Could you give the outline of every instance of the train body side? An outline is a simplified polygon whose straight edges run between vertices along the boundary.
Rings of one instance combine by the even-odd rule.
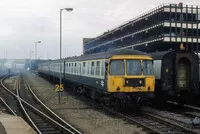
[[[75,61],[77,60],[71,61],[65,61],[65,67],[64,80],[70,81],[73,82],[84,85],[89,87],[93,87],[95,91],[96,89],[101,90],[103,91],[107,89],[107,87],[105,75],[105,69],[106,63],[105,65],[106,59],[95,59],[97,60],[93,60]],[[98,65],[99,63],[98,71],[90,66],[95,63],[96,65],[98,61]],[[74,67],[75,66],[77,67]]]

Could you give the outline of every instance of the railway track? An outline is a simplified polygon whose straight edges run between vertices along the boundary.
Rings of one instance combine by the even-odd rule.
[[[175,102],[167,101],[168,104],[170,104],[181,107],[184,111],[182,111],[184,114],[192,117],[196,117],[200,118],[200,107],[189,105],[188,104],[180,105],[179,104]]]
[[[36,107],[34,106],[33,105],[34,104],[36,105],[36,103],[34,103],[32,101],[32,105],[23,99],[20,97],[21,89],[20,82],[19,78],[17,81],[16,88],[16,94],[14,93],[6,87],[5,86],[3,83],[4,78],[3,80],[2,78],[1,83],[1,84],[4,88],[7,91],[11,94],[12,94],[13,97],[17,99],[21,108],[23,112],[26,117],[27,122],[35,129],[37,133],[41,134],[46,133],[52,133],[54,134],[59,133],[76,134],[80,134],[80,132],[67,123],[68,126],[67,127],[62,125],[53,119],[51,118],[55,118],[58,117],[54,112],[54,115],[48,116],[47,113],[49,112],[44,113],[44,111],[37,110],[39,106],[38,103]]]
[[[151,114],[155,115],[161,118],[165,118],[164,119],[181,125],[189,128],[193,128],[195,130],[200,131],[200,122],[194,122],[196,117],[196,119],[199,118],[199,117],[194,114],[195,112],[198,116],[199,115],[199,111],[195,111],[191,112],[185,111],[186,110],[179,108],[181,109],[163,109],[165,110],[161,109],[157,109],[150,107],[146,107],[148,106],[141,108],[144,113]]]
[[[0,96],[5,103],[10,107],[17,116],[22,116],[22,114],[19,108],[18,102],[16,100],[14,96],[13,98],[13,95],[6,91],[2,85],[0,83]],[[2,79],[3,75],[0,79],[1,82],[3,78]],[[10,85],[10,82],[8,82],[7,85]]]
[[[74,133],[75,133],[79,134],[80,132],[68,123],[61,118],[50,109],[38,98],[31,88],[28,82],[26,81],[24,81],[27,88],[30,92],[33,98],[36,100],[37,104],[40,104],[41,109],[43,109],[43,111],[47,111],[48,112],[47,114],[56,121],[60,124],[67,128]]]
[[[200,131],[198,131],[179,125],[179,124],[168,121],[163,118],[161,118],[153,114],[142,112],[139,115],[135,114],[126,115],[118,112],[114,111],[113,110],[103,106],[103,109],[106,109],[113,113],[114,113],[132,122],[137,124],[150,131],[150,132],[157,133],[177,133],[175,134],[181,133],[179,134],[185,133],[196,134],[200,133]]]
[[[168,133],[179,134],[200,134],[200,131],[189,128],[179,125],[179,124],[168,121],[153,114],[149,113],[145,112],[147,113],[141,111],[141,113],[139,114],[124,114],[115,110],[114,108],[110,108],[104,105],[98,103],[93,100],[81,95],[81,98],[79,97],[82,101],[85,101],[95,108],[99,109],[103,109],[103,111],[108,112],[119,117],[123,118],[129,122],[135,124],[136,124],[147,130],[148,132],[153,133],[157,133],[164,134]]]
[[[197,132],[192,130],[170,122],[168,122],[163,119],[159,118],[154,115],[152,115],[143,113],[140,115],[128,115],[127,117],[131,119],[132,120],[134,120],[134,122],[141,125],[146,128],[150,130],[154,133],[154,132],[157,133],[173,133],[178,134],[189,133],[193,134],[191,133],[199,133]]]
[[[0,109],[2,109],[2,110],[7,112],[5,113],[9,113],[15,116],[18,116],[16,114],[12,109],[5,101],[1,96],[0,99]]]
[[[164,105],[156,105],[151,107],[147,107],[143,108],[143,110],[149,113],[152,113],[162,118],[164,118],[170,121],[172,121],[176,122],[181,125],[184,126],[195,129],[199,131],[200,131],[200,108],[196,106],[186,105],[187,104],[181,105],[175,102],[168,101],[165,103],[162,104]]]

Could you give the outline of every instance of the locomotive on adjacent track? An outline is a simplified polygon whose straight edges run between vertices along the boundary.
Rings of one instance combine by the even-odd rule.
[[[155,81],[155,77],[153,73],[153,62],[152,57],[142,52],[134,50],[115,50],[117,51],[104,52],[82,56],[62,59],[62,79],[65,84],[66,85],[70,83],[72,88],[73,89],[85,94],[90,97],[94,99],[102,101],[105,103],[109,102],[120,103],[120,106],[124,106],[128,103],[135,103],[145,98],[153,97]],[[60,60],[54,60],[39,64],[38,73],[44,76],[49,76],[47,77],[59,79],[60,65]]]
[[[175,101],[180,103],[184,103],[188,102],[193,101],[198,98],[200,93],[199,84],[199,59],[197,55],[195,53],[183,50],[177,50],[175,51],[167,51],[152,53],[150,54],[154,60],[154,72],[156,80],[155,93],[155,94],[159,99],[159,101],[164,100],[168,100]]]

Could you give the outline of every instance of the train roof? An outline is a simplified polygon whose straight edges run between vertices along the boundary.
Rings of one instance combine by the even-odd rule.
[[[157,60],[162,59],[164,55],[172,51],[164,51],[160,52],[148,53],[148,54],[152,56],[153,60]]]
[[[68,62],[76,60],[77,61],[85,60],[98,59],[107,59],[113,56],[114,55],[142,55],[151,56],[149,55],[148,54],[137,50],[128,49],[124,49],[122,50],[118,50],[106,52],[102,52],[98,53],[85,55],[76,57],[74,57],[66,59],[66,61],[70,61]]]
[[[187,53],[189,53],[196,54],[190,51],[180,50],[167,50],[169,51],[156,52],[152,53],[148,53],[151,57],[152,55],[153,60],[159,60],[163,59],[163,57],[170,53],[184,53],[182,52]]]

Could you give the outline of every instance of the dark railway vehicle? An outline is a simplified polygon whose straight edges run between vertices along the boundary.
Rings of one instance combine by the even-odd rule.
[[[186,51],[184,50],[178,50],[176,51],[168,51],[152,53],[150,54],[154,60],[154,72],[156,80],[155,91],[155,93],[156,97],[162,100],[168,100],[175,101],[180,103],[184,103],[188,102],[193,101],[199,96],[199,70],[198,63],[199,59],[197,55],[195,53]]]
[[[153,62],[152,58],[148,55],[139,51],[133,50],[117,50],[110,52],[105,52],[77,57],[69,58],[62,61],[62,78],[66,85],[71,84],[73,89],[77,91],[85,94],[90,97],[94,99],[100,100],[106,104],[109,102],[120,103],[120,106],[124,105],[128,103],[135,103],[144,98],[148,98],[153,96],[154,89],[155,83],[155,77],[153,74]],[[39,74],[59,79],[60,61],[56,60],[54,61],[48,62],[40,64],[38,70]]]

